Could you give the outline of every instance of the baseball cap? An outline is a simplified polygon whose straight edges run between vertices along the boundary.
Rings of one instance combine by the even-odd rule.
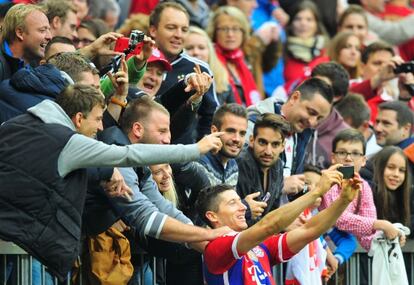
[[[166,71],[170,71],[172,70],[172,66],[171,65],[162,53],[161,51],[156,48],[154,48],[152,52],[152,55],[148,58],[147,63],[155,62],[159,62],[162,63]]]

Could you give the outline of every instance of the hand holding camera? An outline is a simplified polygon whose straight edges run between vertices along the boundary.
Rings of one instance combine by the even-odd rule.
[[[398,74],[393,71],[398,67],[396,66],[398,66],[403,64],[404,62],[401,57],[397,56],[393,56],[389,61],[383,63],[380,68],[378,73],[377,73],[370,79],[371,83],[371,87],[372,89],[376,89],[382,86],[383,83],[392,79],[396,78]]]

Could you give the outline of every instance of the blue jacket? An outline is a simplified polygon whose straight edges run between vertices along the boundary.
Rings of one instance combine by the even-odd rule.
[[[356,238],[351,234],[340,230],[335,227],[334,227],[325,235],[328,236],[332,241],[336,247],[335,251],[333,253],[334,255],[338,260],[340,264],[347,261],[352,255],[356,249],[357,245]]]
[[[46,64],[32,69],[21,69],[14,73],[10,79],[2,81],[0,84],[0,124],[9,119],[21,114],[25,113],[27,109],[37,104],[46,99],[50,99],[54,100],[57,95],[66,87],[68,83],[57,68],[50,64]]]

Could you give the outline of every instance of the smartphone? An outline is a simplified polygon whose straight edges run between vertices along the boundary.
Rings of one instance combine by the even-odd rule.
[[[270,192],[268,192],[263,196],[262,201],[262,202],[266,202],[266,204],[269,200],[271,196]]]
[[[340,172],[343,174],[343,178],[345,179],[349,179],[354,177],[354,166],[341,166],[343,167],[339,167],[338,170]]]

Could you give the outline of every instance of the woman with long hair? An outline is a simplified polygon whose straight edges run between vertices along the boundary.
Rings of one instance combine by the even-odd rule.
[[[256,103],[260,100],[262,96],[259,92],[253,75],[246,60],[242,47],[250,35],[250,25],[248,19],[242,11],[235,7],[228,6],[224,6],[217,9],[213,14],[208,26],[207,31],[210,37],[215,44],[215,49],[217,56],[226,68],[229,78],[229,80],[236,103],[248,106]]]
[[[194,26],[190,26],[188,33],[185,39],[185,49],[188,54],[201,60],[208,63],[213,74],[216,91],[220,105],[227,103],[233,103],[235,102],[231,88],[227,71],[225,67],[222,62],[218,59],[216,54],[212,43],[207,33],[202,29],[198,27]]]
[[[350,31],[354,33],[360,40],[362,47],[368,46],[372,42],[377,40],[379,38],[375,34],[369,31],[368,26],[368,20],[366,15],[366,11],[361,6],[357,5],[349,5],[344,11],[341,15],[338,20],[338,32],[345,31]]]
[[[333,38],[331,40],[328,50],[328,55],[331,60],[336,62],[342,65],[347,71],[351,79],[358,79],[360,76],[361,45],[360,39],[352,32],[348,31],[344,31],[339,33]]]
[[[409,227],[411,226],[410,213],[410,202],[411,180],[410,166],[407,158],[404,153],[399,147],[391,146],[387,146],[377,153],[374,159],[374,186],[373,191],[377,214],[379,219],[385,219],[393,223],[397,223],[397,222]]]
[[[152,176],[158,187],[158,189],[165,199],[169,201],[176,207],[178,207],[178,200],[176,192],[172,175],[172,170],[169,164],[158,164],[149,166],[150,170],[151,170]]]
[[[320,19],[319,12],[315,4],[310,1],[303,1],[297,6],[286,27],[287,37],[285,48],[285,66],[284,75],[286,83],[285,88],[288,94],[300,83],[305,79],[310,76],[313,68],[320,63],[329,61],[329,59],[325,54],[325,49],[328,39],[327,35]]]

